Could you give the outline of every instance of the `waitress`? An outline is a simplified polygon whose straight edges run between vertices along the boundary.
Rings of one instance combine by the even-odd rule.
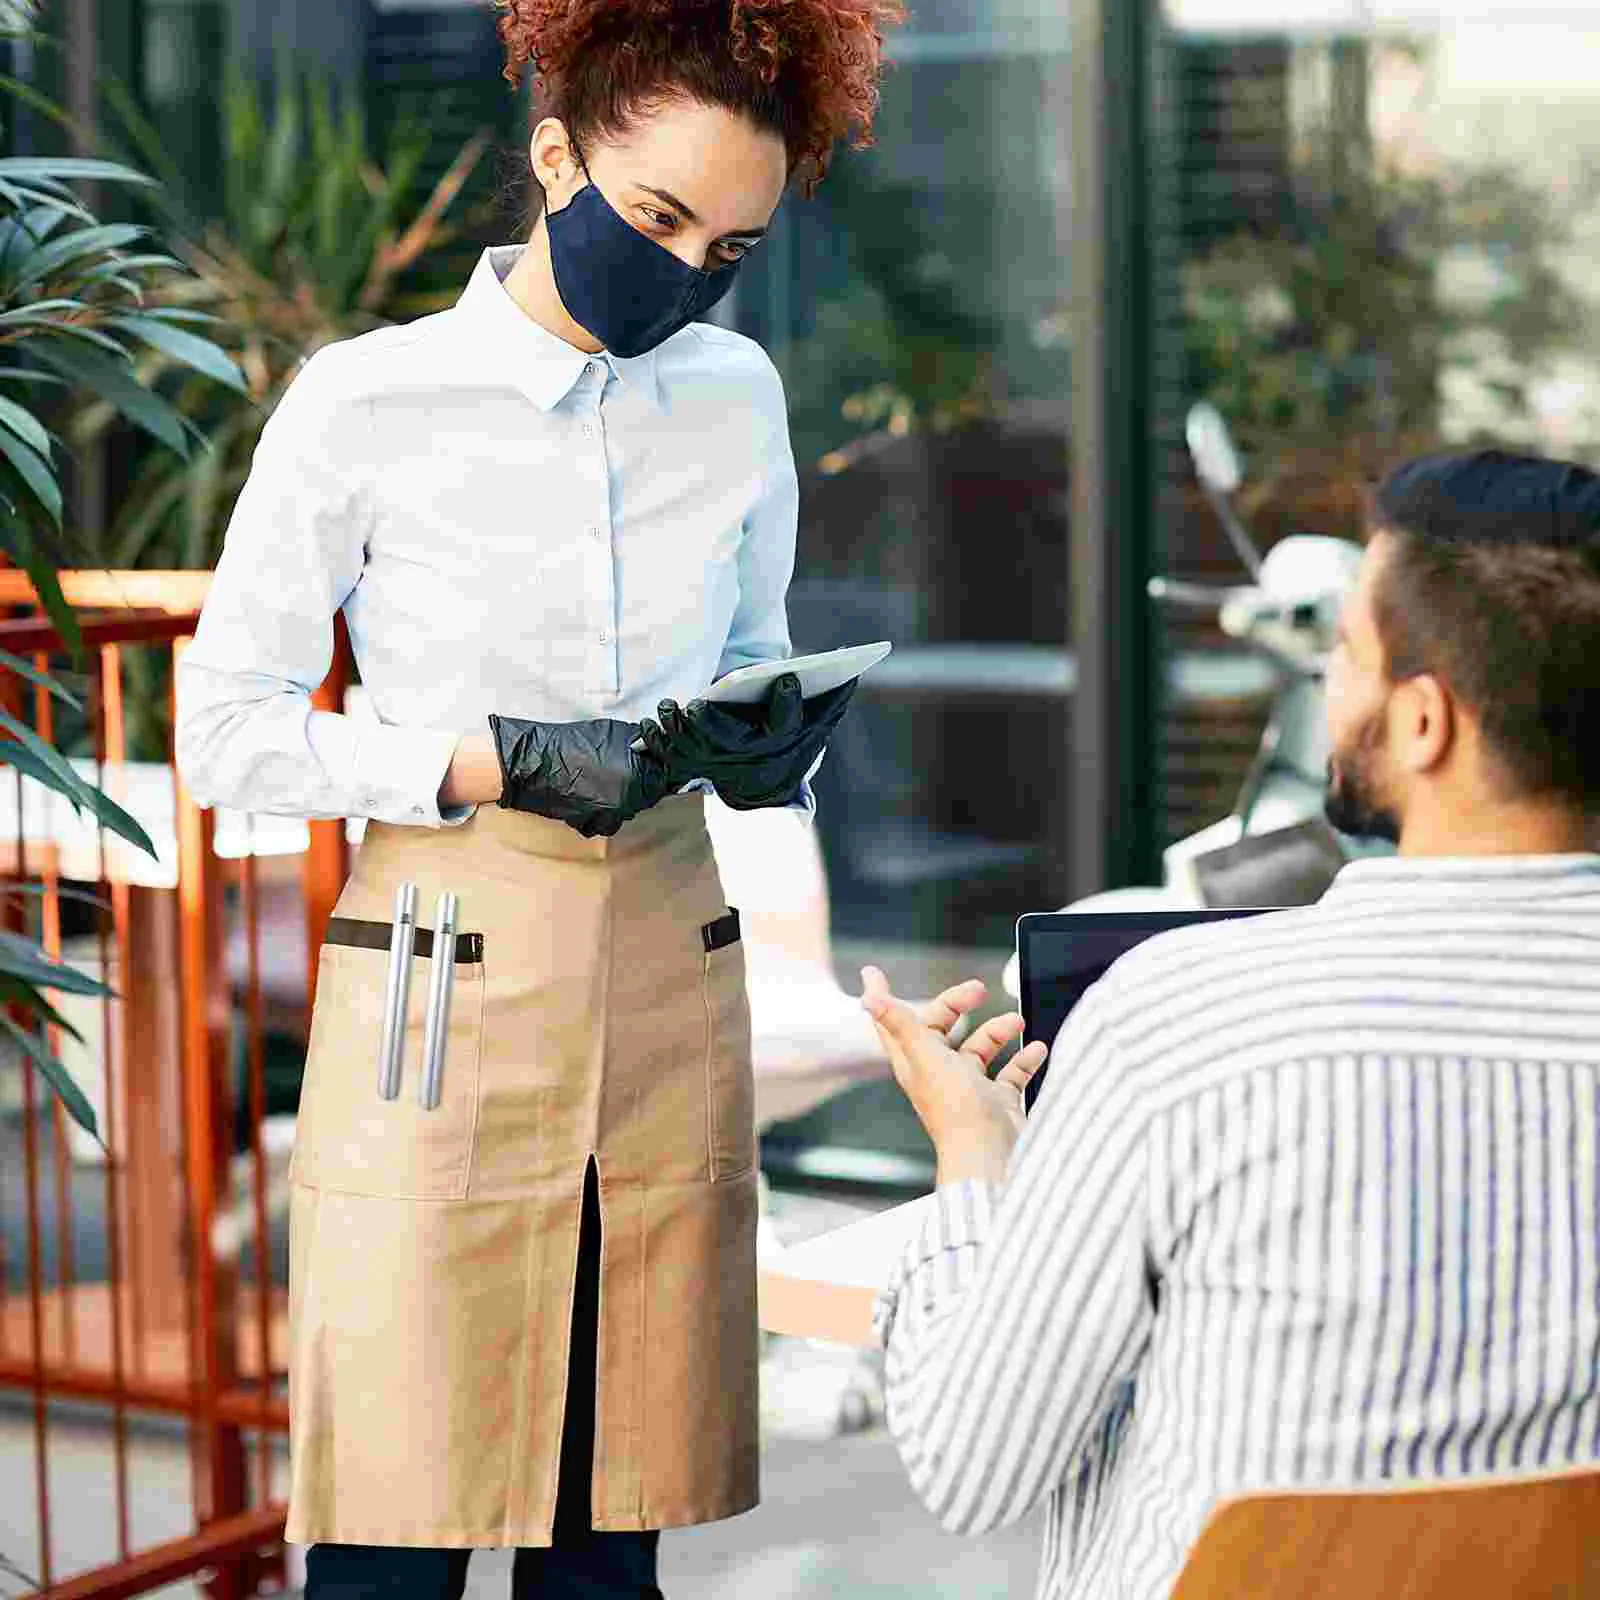
[[[702,812],[707,782],[732,806],[812,805],[807,781],[849,691],[802,702],[792,674],[751,714],[696,699],[722,673],[790,651],[784,599],[794,560],[797,488],[778,373],[750,340],[695,320],[727,293],[794,179],[810,193],[840,136],[869,139],[890,0],[499,0],[510,78],[531,65],[543,96],[529,152],[543,207],[526,245],[489,249],[451,310],[321,349],[309,360],[265,428],[178,685],[178,765],[200,803],[312,818],[370,819],[324,942],[290,1179],[290,1541],[308,1544],[309,1600],[462,1595],[471,1548],[515,1546],[515,1595],[656,1596],[657,1530],[735,1516],[758,1501],[756,1165],[749,1017],[737,916],[725,904]],[[378,1061],[396,890],[415,883],[418,925],[398,1094],[380,1095]],[[342,609],[376,721],[312,710]],[[438,1103],[423,1104],[423,1028],[433,964],[455,963]],[[433,941],[434,908],[446,891],[458,901],[457,936]]]

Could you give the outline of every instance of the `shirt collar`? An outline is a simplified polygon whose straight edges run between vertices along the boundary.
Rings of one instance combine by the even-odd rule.
[[[1600,853],[1427,857],[1375,856],[1348,861],[1324,895],[1323,902],[1406,897],[1499,900],[1600,893]]]
[[[486,336],[485,347],[494,351],[518,389],[546,412],[558,405],[579,381],[591,361],[607,365],[623,384],[637,390],[659,410],[663,404],[655,349],[629,359],[604,351],[592,356],[558,338],[522,310],[505,289],[504,282],[526,245],[513,244],[485,248],[456,308]]]

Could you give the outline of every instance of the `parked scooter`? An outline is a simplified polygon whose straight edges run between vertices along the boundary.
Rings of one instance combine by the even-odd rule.
[[[1169,846],[1163,854],[1163,886],[1127,888],[1091,895],[1062,909],[1072,912],[1306,904],[1316,901],[1348,858],[1388,848],[1335,833],[1323,816],[1328,751],[1323,670],[1334,643],[1340,610],[1361,559],[1361,547],[1349,540],[1325,536],[1289,535],[1262,557],[1235,504],[1244,473],[1227,425],[1215,407],[1202,402],[1187,414],[1186,438],[1199,483],[1252,581],[1244,585],[1216,587],[1156,578],[1149,583],[1150,598],[1166,605],[1216,612],[1224,632],[1274,664],[1279,679],[1258,752],[1229,816]],[[1014,998],[1020,993],[1015,953],[1005,968],[1003,985]]]

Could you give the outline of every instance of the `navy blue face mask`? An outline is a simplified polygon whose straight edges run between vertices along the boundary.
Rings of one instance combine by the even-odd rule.
[[[572,318],[619,358],[635,357],[657,346],[719,302],[732,287],[740,262],[734,262],[710,271],[690,267],[662,245],[634,228],[612,208],[592,178],[561,211],[547,213],[546,221],[555,280],[562,301]]]

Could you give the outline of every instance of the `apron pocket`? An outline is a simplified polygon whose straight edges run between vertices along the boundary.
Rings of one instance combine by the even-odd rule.
[[[369,1196],[412,1199],[459,1199],[466,1195],[476,1135],[485,984],[481,935],[463,935],[458,943],[439,1104],[429,1111],[420,1106],[424,1030],[433,956],[414,955],[409,987],[400,1090],[395,1100],[384,1100],[378,1093],[378,1064],[388,963],[387,938],[381,948],[325,941],[319,956],[318,983],[290,1177],[306,1185]]]
[[[704,929],[703,985],[707,1030],[705,1069],[709,1175],[713,1182],[745,1175],[756,1165],[757,1145],[754,1121],[754,1092],[751,1053],[751,1030],[744,951],[736,920],[724,918]]]

